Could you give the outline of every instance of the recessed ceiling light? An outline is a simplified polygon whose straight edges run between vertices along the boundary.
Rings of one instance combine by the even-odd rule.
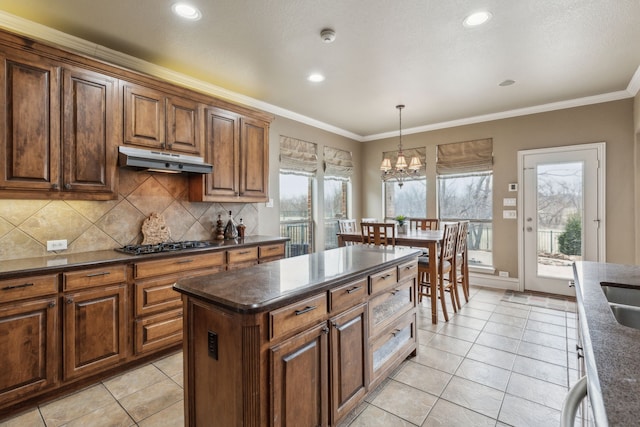
[[[492,15],[489,11],[481,11],[472,14],[468,16],[464,19],[463,24],[466,27],[473,27],[481,25],[485,23],[491,19]]]
[[[502,87],[509,86],[515,84],[515,81],[510,79],[507,79],[498,84]]]
[[[200,11],[195,7],[189,4],[185,3],[174,3],[171,7],[172,11],[179,16],[186,19],[195,21],[200,19],[202,15]]]
[[[318,73],[314,73],[314,74],[309,75],[308,80],[312,82],[321,82],[325,80],[325,79],[324,75]]]

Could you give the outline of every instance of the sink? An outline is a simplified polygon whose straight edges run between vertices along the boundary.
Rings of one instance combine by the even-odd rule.
[[[640,307],[640,288],[622,284],[606,282],[602,282],[601,287],[607,300],[611,303],[621,304],[631,306]]]
[[[616,319],[620,324],[637,329],[640,329],[640,307],[611,303],[610,302],[610,307]]]

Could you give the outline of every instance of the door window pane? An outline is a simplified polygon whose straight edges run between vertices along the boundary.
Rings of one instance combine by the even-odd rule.
[[[438,175],[438,193],[439,217],[441,222],[465,220],[469,220],[468,248],[470,264],[482,266],[492,266],[492,172],[451,175]]]
[[[338,228],[337,221],[340,219],[346,219],[348,214],[348,187],[349,183],[347,181],[331,179],[324,179],[324,212],[325,234],[325,249],[338,248],[337,236]]]
[[[310,253],[313,247],[313,229],[312,206],[312,178],[308,176],[280,173],[280,236],[289,237],[290,241],[286,245],[286,257],[295,256]]]

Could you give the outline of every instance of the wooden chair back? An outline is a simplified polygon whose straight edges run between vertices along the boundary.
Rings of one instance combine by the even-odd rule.
[[[370,223],[373,222],[377,222],[377,219],[375,218],[362,218],[361,222],[366,222]]]
[[[357,231],[357,227],[356,220],[354,219],[345,219],[343,220],[338,220],[339,232],[344,233],[356,233]]]
[[[395,246],[395,240],[396,236],[394,223],[361,222],[361,230],[363,243],[378,246],[382,245],[387,246]]]
[[[460,221],[458,224],[458,229],[456,243],[456,249],[455,251],[456,255],[466,255],[467,251],[467,239],[468,233],[469,221]]]
[[[456,246],[458,231],[458,223],[447,223],[444,228],[444,232],[443,239],[441,245],[441,249],[440,262],[439,266],[441,269],[444,264],[444,261],[448,261],[451,265],[456,254]]]
[[[427,230],[437,230],[439,226],[439,219],[419,218],[410,218],[410,229]]]

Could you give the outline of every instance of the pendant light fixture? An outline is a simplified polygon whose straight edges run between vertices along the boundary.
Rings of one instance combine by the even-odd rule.
[[[399,112],[399,141],[397,159],[394,169],[391,164],[391,160],[387,157],[384,158],[380,167],[382,174],[382,178],[384,181],[391,180],[397,181],[400,188],[402,188],[405,180],[417,174],[422,165],[422,164],[418,156],[413,156],[408,164],[402,148],[402,109],[406,106],[402,105],[397,105],[396,107]]]

